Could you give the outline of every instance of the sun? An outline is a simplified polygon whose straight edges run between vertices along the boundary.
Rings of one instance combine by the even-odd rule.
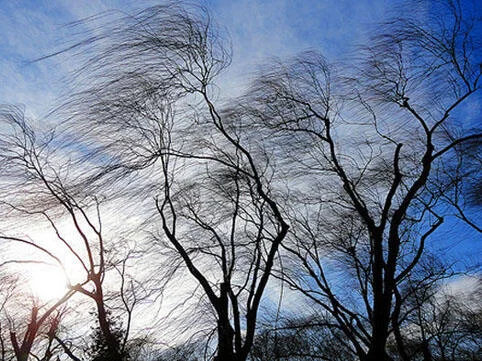
[[[61,298],[68,290],[68,283],[67,278],[61,268],[47,265],[39,265],[32,268],[29,277],[29,285],[34,296],[45,302]]]

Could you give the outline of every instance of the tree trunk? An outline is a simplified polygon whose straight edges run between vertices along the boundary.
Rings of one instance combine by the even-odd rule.
[[[217,311],[218,315],[217,329],[218,333],[218,351],[214,361],[238,361],[234,349],[234,331],[231,325],[229,317],[228,288],[226,284],[222,282],[220,293],[219,302]]]
[[[370,349],[365,357],[366,358],[362,361],[393,361],[393,360],[386,352],[385,348],[381,349],[383,348],[377,347],[379,348],[370,348]]]
[[[387,355],[386,349],[386,345],[388,336],[388,329],[390,320],[389,315],[390,304],[386,304],[385,299],[382,299],[380,303],[376,304],[376,306],[373,311],[373,328],[372,335],[371,344],[367,353],[365,361],[389,361],[393,360]]]
[[[97,305],[99,326],[106,342],[109,352],[109,354],[116,358],[116,360],[121,360],[120,348],[119,342],[115,337],[112,332],[109,322],[107,313],[104,306],[103,302],[99,302]]]
[[[97,316],[101,332],[104,338],[110,355],[117,361],[122,361],[122,356],[120,350],[120,345],[119,341],[112,332],[108,314],[105,308],[103,296],[102,287],[99,279],[98,284],[96,281],[96,298],[95,300],[97,308]]]
[[[33,343],[38,331],[39,325],[37,322],[38,311],[38,307],[32,307],[31,320],[27,327],[27,330],[21,345],[19,345],[15,332],[11,332],[10,335],[11,340],[15,355],[17,361],[28,361],[28,360]]]
[[[218,351],[216,357],[213,359],[216,361],[238,361],[233,350],[233,337],[234,333],[230,325],[223,325],[218,320]]]
[[[423,357],[423,361],[432,361],[432,356],[430,350],[428,341],[425,339],[424,339],[421,346],[422,350]]]

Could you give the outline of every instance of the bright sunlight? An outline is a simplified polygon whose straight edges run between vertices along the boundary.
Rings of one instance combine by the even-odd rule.
[[[67,279],[61,269],[51,266],[44,265],[40,266],[32,267],[30,278],[29,276],[29,282],[33,295],[45,302],[61,298],[67,291]]]

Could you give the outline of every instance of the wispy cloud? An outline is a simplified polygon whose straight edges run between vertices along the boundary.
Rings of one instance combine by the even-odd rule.
[[[228,76],[221,81],[227,88],[226,92],[231,93],[234,87],[246,81],[258,65],[275,56],[284,58],[309,48],[317,48],[329,58],[337,58],[344,55],[353,45],[363,38],[368,24],[381,19],[392,2],[385,0],[344,1],[336,2],[329,1],[275,0],[238,0],[234,1],[200,0],[211,12],[215,21],[228,32],[233,48],[233,65]],[[0,46],[0,103],[24,104],[36,115],[44,114],[54,105],[57,97],[68,90],[67,77],[71,63],[54,59],[37,63],[29,63],[34,59],[55,51],[69,40],[64,24],[113,9],[129,12],[160,3],[156,1],[146,0],[135,2],[120,0],[102,0],[80,1],[64,0],[42,1],[23,0],[12,2],[3,1],[0,16],[0,30],[3,40]]]

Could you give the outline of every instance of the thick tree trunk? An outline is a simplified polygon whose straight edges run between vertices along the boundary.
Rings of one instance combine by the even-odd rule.
[[[374,245],[374,259],[372,267],[373,275],[373,287],[374,299],[372,319],[372,335],[371,344],[367,353],[365,361],[382,361],[386,360],[386,353],[385,349],[387,340],[388,330],[390,320],[389,315],[391,306],[390,302],[392,297],[386,298],[386,290],[384,290],[384,273],[383,242],[383,235],[378,231],[372,231],[372,241]]]
[[[381,361],[390,360],[386,356],[386,351],[387,333],[388,323],[384,322],[386,317],[382,314],[374,317],[373,332],[371,343],[370,347],[368,351],[366,361]]]
[[[229,330],[227,330],[223,327],[218,327],[218,339],[219,337],[218,346],[218,351],[216,356],[214,360],[217,361],[235,361],[236,359],[233,349],[232,341],[232,337],[230,338],[229,334]]]
[[[218,316],[217,328],[218,336],[218,351],[214,361],[237,361],[236,356],[234,350],[234,331],[231,325],[229,317],[228,291],[226,285],[223,283],[221,286],[219,302],[219,306],[217,310]]]
[[[235,361],[234,355],[233,344],[233,340],[234,332],[229,322],[224,322],[227,320],[218,320],[218,350],[217,355],[215,359],[217,361]]]
[[[120,347],[119,342],[115,337],[112,332],[108,319],[108,315],[105,309],[103,302],[97,303],[98,319],[100,328],[106,342],[109,352],[109,354],[117,358],[115,359],[121,361]]]
[[[108,313],[105,308],[102,289],[100,284],[96,284],[96,298],[95,300],[97,308],[97,316],[101,332],[105,340],[109,353],[113,357],[113,361],[122,361],[122,356],[120,350],[120,345],[119,341],[115,336],[112,331]]]
[[[379,345],[375,345],[375,347],[371,348],[370,349],[365,357],[363,361],[393,361],[393,359],[389,356],[388,356],[384,347],[382,349]]]
[[[371,344],[367,353],[365,361],[389,361],[392,359],[387,355],[386,346],[388,335],[388,330],[390,322],[390,317],[391,299],[386,297],[382,294],[378,300],[375,300],[375,306],[373,311],[372,330],[372,335]]]

